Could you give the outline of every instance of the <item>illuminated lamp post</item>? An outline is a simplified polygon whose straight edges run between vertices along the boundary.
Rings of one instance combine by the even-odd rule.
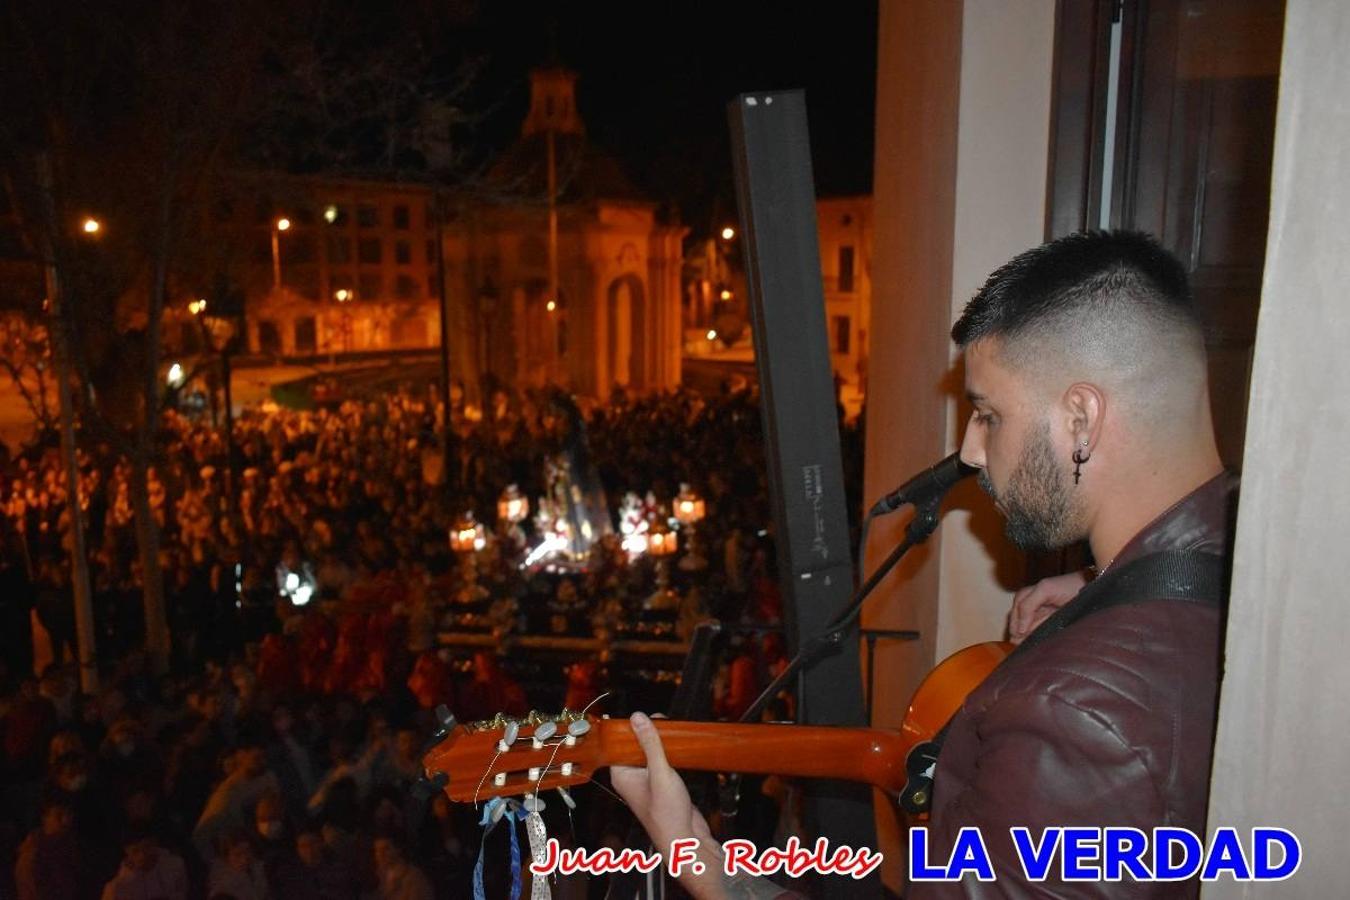
[[[449,534],[449,541],[451,549],[455,552],[461,554],[472,554],[486,547],[486,539],[483,527],[476,520],[471,512],[466,512],[452,527]]]
[[[271,230],[271,244],[273,267],[273,283],[275,292],[280,292],[281,285],[280,251],[279,234],[290,229],[291,223],[288,218],[282,217],[275,221]]]
[[[530,504],[528,498],[522,494],[516,484],[510,484],[504,489],[497,502],[498,523],[503,532],[508,535],[517,547],[523,547],[525,543],[525,535],[519,525],[529,514]]]
[[[706,505],[704,500],[686,484],[681,484],[681,490],[674,503],[675,518],[688,529],[688,544],[685,555],[679,564],[681,569],[689,571],[700,571],[708,566],[707,560],[700,554],[696,536],[696,525],[706,517]]]
[[[672,609],[678,607],[680,596],[669,586],[669,569],[668,558],[676,553],[678,548],[678,534],[670,529],[665,523],[658,520],[653,523],[647,534],[647,553],[656,558],[656,572],[657,582],[656,589],[644,602],[644,606],[649,609]]]

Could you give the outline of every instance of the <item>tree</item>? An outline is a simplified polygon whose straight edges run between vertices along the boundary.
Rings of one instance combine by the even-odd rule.
[[[163,312],[176,280],[186,275],[179,264],[214,172],[228,159],[249,102],[249,84],[261,47],[248,23],[260,4],[187,2],[81,4],[43,0],[19,0],[7,5],[0,47],[0,147],[28,239],[49,274],[47,288],[58,352],[65,346],[79,383],[81,426],[97,432],[131,461],[131,491],[143,580],[147,649],[158,670],[167,667],[169,645],[157,529],[149,501],[149,470],[156,458],[161,398],[159,369]],[[127,373],[129,379],[95,379],[100,370]],[[74,563],[78,579],[86,564],[77,541]],[[85,218],[98,222],[98,229],[80,227]],[[66,451],[73,471],[73,446]]]
[[[320,171],[424,179],[445,178],[458,159],[449,132],[463,122],[459,102],[469,69],[438,57],[431,44],[460,22],[457,5],[399,5],[392,13],[384,3],[299,0],[279,8],[259,0],[109,0],[91,5],[73,0],[12,0],[0,10],[0,159],[32,252],[48,272],[48,325],[59,351],[68,348],[82,427],[131,461],[131,492],[142,573],[148,652],[160,671],[167,665],[169,648],[157,527],[149,499],[149,470],[163,453],[158,438],[165,398],[161,380],[163,312],[177,297],[203,296],[220,277],[237,278],[243,255],[228,235],[212,229],[212,209],[224,199],[256,193],[266,171]],[[99,229],[87,231],[80,227],[83,217],[97,218]],[[72,559],[77,572],[86,565],[82,551]],[[67,448],[68,468],[74,472],[74,446]]]

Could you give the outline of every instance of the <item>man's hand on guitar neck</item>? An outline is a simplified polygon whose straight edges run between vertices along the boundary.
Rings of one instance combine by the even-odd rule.
[[[714,900],[742,898],[775,898],[796,896],[765,879],[739,875],[728,877],[723,874],[723,856],[720,844],[714,839],[705,818],[693,807],[687,788],[679,774],[669,764],[657,730],[646,715],[636,712],[630,719],[633,732],[645,754],[647,767],[612,766],[611,780],[614,787],[643,826],[658,852],[668,853],[673,841],[692,837],[700,840],[696,858],[703,867],[702,873],[697,875],[692,870],[698,866],[687,867],[679,879],[682,886],[697,900]]]
[[[1022,588],[1015,593],[1009,616],[1009,641],[1018,645],[1047,618],[1074,598],[1087,582],[1086,573],[1079,571],[1043,579],[1035,584]]]

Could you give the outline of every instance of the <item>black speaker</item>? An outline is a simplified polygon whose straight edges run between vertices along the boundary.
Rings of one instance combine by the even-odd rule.
[[[802,91],[744,94],[728,105],[743,249],[747,271],[775,527],[775,536],[789,642],[794,654],[802,641],[817,633],[849,603],[854,579],[838,427],[838,413],[830,359],[805,100]],[[851,635],[840,642],[838,651],[805,670],[800,680],[801,721],[811,724],[865,725],[858,641]],[[808,785],[808,829],[838,845],[876,846],[870,788],[831,782]],[[877,896],[880,881],[874,876],[862,882],[830,877],[828,896]]]

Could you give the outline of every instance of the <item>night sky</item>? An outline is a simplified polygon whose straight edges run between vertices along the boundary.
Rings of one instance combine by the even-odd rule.
[[[628,175],[652,198],[677,208],[694,235],[736,217],[725,104],[742,91],[806,89],[817,193],[827,195],[871,192],[877,13],[875,0],[817,3],[701,2],[555,3],[543,6],[510,2],[482,2],[470,21],[465,43],[486,53],[487,62],[474,93],[474,106],[487,114],[476,133],[481,149],[501,148],[514,139],[528,104],[528,71],[554,57],[579,73],[578,102],[592,139],[621,160]]]

